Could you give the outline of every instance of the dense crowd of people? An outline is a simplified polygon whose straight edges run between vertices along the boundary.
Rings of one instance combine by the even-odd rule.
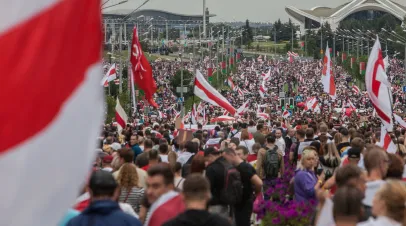
[[[273,225],[288,225],[285,220],[296,215],[295,203],[305,203],[309,208],[308,213],[301,212],[312,225],[378,225],[406,225],[406,201],[405,172],[406,148],[405,129],[396,125],[390,136],[396,145],[396,153],[388,153],[381,145],[381,126],[378,119],[373,116],[373,107],[364,91],[354,91],[353,86],[356,81],[339,66],[333,66],[338,97],[334,100],[324,94],[320,79],[322,64],[315,60],[298,60],[291,62],[274,59],[267,60],[245,59],[236,65],[237,71],[229,77],[238,88],[247,92],[242,93],[237,90],[225,89],[220,92],[237,108],[250,99],[248,108],[231,123],[223,122],[210,126],[205,125],[212,118],[223,115],[224,110],[208,104],[203,104],[205,118],[192,130],[177,130],[174,120],[176,109],[174,102],[176,98],[168,82],[181,65],[175,61],[160,61],[152,63],[158,88],[156,101],[166,116],[153,118],[148,115],[143,117],[144,123],[130,123],[120,132],[113,124],[106,124],[100,139],[93,171],[86,186],[81,192],[76,203],[68,213],[64,222],[68,225],[97,225],[102,222],[113,225],[144,225],[151,226],[166,225],[228,225],[247,226],[260,224],[261,220],[266,221],[267,209],[271,208],[268,201],[293,208],[291,213],[278,209],[285,217],[271,219]],[[390,63],[387,74],[393,85],[394,110],[401,113],[403,109],[403,94],[400,86],[403,82],[404,70],[401,62],[394,59]],[[281,105],[278,95],[283,91],[290,97],[299,97],[304,101],[315,96],[319,104],[315,110]],[[205,73],[207,64],[196,64],[184,62],[184,68],[196,68]],[[140,100],[138,109],[140,116],[146,106]],[[292,110],[291,117],[282,117],[283,110]],[[263,85],[268,89],[263,96],[258,90]],[[347,115],[346,108],[355,109]],[[276,197],[274,191],[280,192]],[[281,185],[282,180],[287,186]]]

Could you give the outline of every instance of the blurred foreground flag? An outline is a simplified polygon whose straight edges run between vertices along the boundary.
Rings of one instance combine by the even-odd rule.
[[[101,20],[99,0],[0,0],[0,44],[0,71],[7,72],[8,76],[2,76],[2,86],[0,90],[0,97],[3,102],[0,112],[0,179],[3,185],[0,195],[1,204],[0,211],[0,225],[15,226],[29,225],[34,226],[56,225],[75,200],[79,190],[84,183],[90,168],[103,115],[103,95],[99,80],[102,76],[101,55]]]

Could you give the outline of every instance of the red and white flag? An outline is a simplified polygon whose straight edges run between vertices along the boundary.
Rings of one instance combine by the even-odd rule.
[[[392,110],[391,85],[388,80],[385,70],[381,49],[379,38],[377,38],[370,55],[369,58],[366,71],[365,80],[367,92],[379,118],[385,126],[387,130],[391,131],[393,129]]]
[[[291,114],[288,110],[284,110],[283,114],[282,112],[282,117],[286,119],[287,118],[291,116]]]
[[[231,90],[234,90],[235,88],[235,86],[231,77],[228,77],[227,82],[227,83]]]
[[[232,115],[234,115],[236,111],[234,107],[229,103],[227,99],[220,94],[217,90],[208,83],[199,70],[196,71],[196,72],[194,88],[194,94],[203,100],[215,106],[221,107],[225,109]]]
[[[261,74],[264,81],[268,81],[271,75],[271,70],[268,70],[268,72],[266,74],[264,73]]]
[[[356,85],[354,85],[352,86],[352,90],[355,94],[359,94],[360,92],[359,86],[358,88]]]
[[[113,64],[107,72],[106,74],[101,81],[101,85],[105,87],[108,87],[108,83],[116,79],[117,77],[117,71],[116,64]]]
[[[396,154],[396,146],[394,142],[392,140],[385,126],[383,125],[382,124],[381,129],[380,146],[384,149],[389,153]]]
[[[314,111],[318,105],[318,101],[316,97],[312,97],[310,98],[309,98],[306,100],[305,111],[310,110]]]
[[[0,196],[1,204],[0,225],[14,226],[25,225],[57,225],[77,197],[77,192],[84,183],[94,157],[95,139],[99,134],[103,116],[103,93],[99,83],[102,72],[101,55],[102,34],[101,29],[100,0],[60,0],[13,0],[11,1],[1,1],[0,18],[0,70],[13,76],[2,76],[0,94],[3,106],[0,112],[0,135],[3,139],[0,143],[0,178],[3,184]],[[75,166],[68,168],[61,166],[61,161],[68,166]],[[46,164],[38,164],[39,161],[46,161]],[[16,90],[25,90],[17,93]]]
[[[149,214],[144,225],[147,226],[161,226],[167,221],[175,217],[179,214],[183,212],[185,208],[184,202],[182,196],[178,193],[174,191],[171,191],[159,197],[152,205],[149,210]]]
[[[247,111],[249,106],[249,102],[251,102],[251,100],[248,100],[240,106],[237,110],[236,114],[238,115],[242,114]]]
[[[397,122],[398,122],[400,126],[403,126],[401,127],[406,128],[406,122],[399,116],[395,114],[394,113],[394,117],[396,121]]]
[[[267,93],[267,88],[265,86],[265,82],[264,80],[260,86],[259,91],[259,95],[260,93],[261,98],[264,98],[266,93]]]
[[[197,123],[197,117],[196,106],[197,105],[193,104],[191,112],[191,118],[192,124],[196,125]]]
[[[121,131],[125,128],[128,121],[128,117],[124,110],[120,104],[119,100],[117,97],[115,111],[115,116],[117,124],[117,129],[120,134],[121,134]]]
[[[265,119],[265,120],[269,119],[269,115],[270,114],[266,113],[257,112],[257,117],[260,118]]]
[[[323,91],[330,95],[331,98],[335,99],[336,97],[336,89],[333,72],[333,66],[330,55],[330,50],[328,46],[329,45],[327,45],[325,54],[323,62],[322,78],[321,79],[324,88]]]

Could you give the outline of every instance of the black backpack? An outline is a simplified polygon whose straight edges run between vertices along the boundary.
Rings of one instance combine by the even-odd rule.
[[[220,193],[220,201],[225,204],[230,205],[234,205],[240,203],[242,200],[243,190],[243,186],[240,173],[236,168],[226,161],[224,160],[225,161],[220,161],[224,168],[224,184],[223,188]]]
[[[181,177],[182,176],[184,178],[186,178],[190,173],[191,164],[193,159],[195,155],[192,155],[182,167]]]
[[[276,178],[279,176],[278,175],[280,167],[280,161],[278,151],[277,153],[278,148],[276,145],[272,150],[268,149],[266,152],[264,162],[264,171],[266,178],[272,178],[270,179]]]

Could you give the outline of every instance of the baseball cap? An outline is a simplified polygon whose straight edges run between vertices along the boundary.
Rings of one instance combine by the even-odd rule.
[[[113,160],[113,156],[109,155],[107,155],[103,157],[102,161],[105,163],[111,163]]]
[[[206,148],[204,151],[204,155],[205,157],[209,155],[217,155],[222,153],[223,152],[213,147],[208,147],[210,148]]]
[[[348,158],[360,158],[361,152],[362,151],[358,148],[350,148],[348,151]]]

